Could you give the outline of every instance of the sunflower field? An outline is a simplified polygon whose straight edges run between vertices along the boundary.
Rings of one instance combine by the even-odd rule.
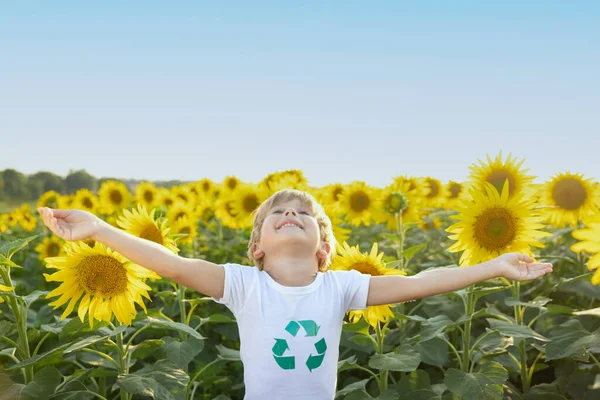
[[[253,211],[274,192],[287,187],[307,191],[321,202],[332,222],[338,250],[331,269],[357,270],[372,275],[413,275],[432,268],[465,268],[508,252],[522,252],[540,261],[553,262],[554,272],[529,283],[495,279],[454,292],[394,305],[378,306],[348,313],[342,330],[336,399],[521,399],[525,400],[600,399],[600,307],[596,307],[600,296],[600,187],[595,179],[565,170],[541,183],[524,168],[525,161],[499,155],[472,163],[466,182],[441,182],[433,177],[394,176],[384,189],[359,182],[312,187],[299,169],[272,173],[257,183],[244,182],[232,175],[219,182],[204,179],[164,189],[143,181],[132,190],[120,181],[105,181],[96,193],[84,188],[71,195],[47,191],[38,201],[38,207],[83,209],[136,236],[155,242],[185,257],[249,265],[247,246],[253,223]],[[237,324],[228,309],[202,294],[190,290],[133,263],[106,246],[92,241],[64,242],[46,229],[34,207],[25,204],[0,216],[0,400],[112,399],[243,399],[244,391]]]

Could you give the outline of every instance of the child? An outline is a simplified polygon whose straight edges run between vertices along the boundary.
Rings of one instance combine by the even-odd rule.
[[[65,210],[39,209],[45,224],[58,236],[66,240],[80,240],[91,238],[110,247],[133,262],[206,295],[227,306],[236,317],[240,333],[240,353],[244,367],[245,399],[334,399],[336,387],[338,352],[343,319],[348,310],[407,301],[460,289],[481,281],[497,277],[518,280],[534,279],[552,271],[552,264],[536,263],[526,255],[511,253],[469,268],[443,269],[421,273],[414,276],[372,276],[353,271],[326,271],[334,256],[335,242],[330,221],[319,204],[310,194],[295,190],[284,190],[276,193],[257,209],[247,255],[259,268],[230,264],[219,265],[203,260],[178,256],[159,244],[136,237],[113,227],[91,214],[81,210]]]

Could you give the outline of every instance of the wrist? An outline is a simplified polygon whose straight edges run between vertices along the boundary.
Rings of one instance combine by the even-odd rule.
[[[111,226],[100,218],[96,217],[95,221],[94,221],[96,228],[95,226],[94,232],[91,236],[91,239],[98,242],[102,242],[102,238],[105,232],[111,228]]]
[[[498,262],[497,258],[486,262],[486,266],[490,272],[490,279],[495,278],[499,278],[504,277],[504,268],[502,263]]]

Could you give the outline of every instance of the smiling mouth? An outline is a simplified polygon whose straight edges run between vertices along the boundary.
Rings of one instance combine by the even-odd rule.
[[[286,223],[278,228],[277,230],[279,230],[283,228],[295,228],[302,229],[301,227],[293,223]]]

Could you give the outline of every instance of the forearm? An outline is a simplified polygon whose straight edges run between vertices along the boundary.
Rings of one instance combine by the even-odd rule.
[[[376,305],[397,303],[414,300],[443,293],[459,290],[476,283],[497,277],[501,275],[498,265],[492,262],[488,262],[464,268],[438,268],[420,273],[413,276],[376,276],[371,278],[367,305]]]
[[[169,250],[165,247],[157,243],[137,237],[122,230],[118,229],[99,219],[99,228],[95,235],[91,238],[106,245],[134,263],[156,272],[163,277],[173,279],[174,274],[177,270],[176,266],[182,258]]]
[[[501,275],[495,263],[487,262],[467,267],[451,268],[438,268],[420,273],[411,277],[415,286],[419,292],[419,297],[424,297],[444,293],[451,292],[465,288],[473,284],[495,278]]]

